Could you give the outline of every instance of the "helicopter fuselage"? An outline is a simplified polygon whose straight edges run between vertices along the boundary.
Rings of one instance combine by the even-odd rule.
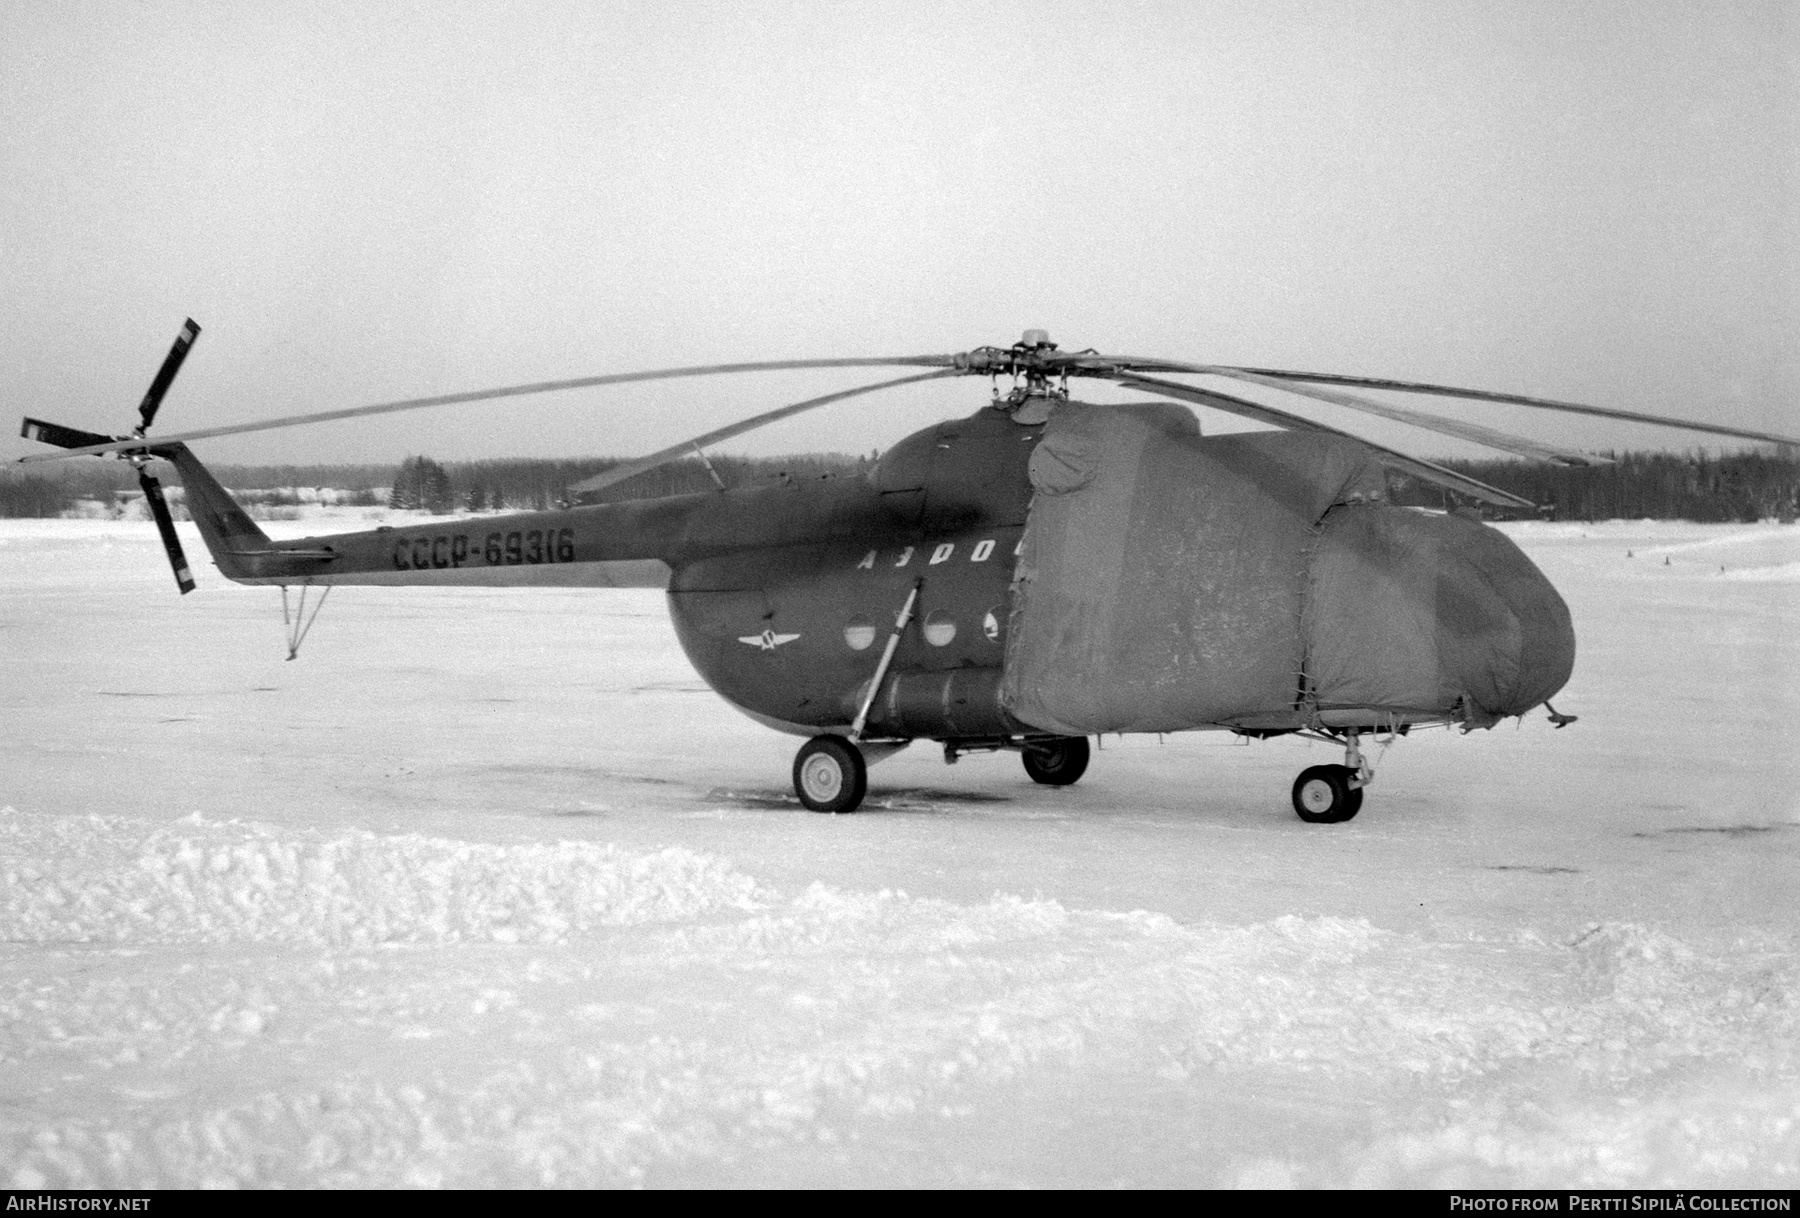
[[[466,518],[280,543],[263,538],[183,447],[161,451],[181,468],[192,511],[222,571],[239,582],[289,584],[651,585],[665,587],[679,640],[701,676],[732,704],[769,726],[802,735],[849,734],[866,702],[862,738],[992,742],[1031,736],[1227,728],[1255,733],[1453,722],[1479,727],[1539,704],[1566,681],[1574,650],[1568,614],[1554,590],[1506,537],[1477,522],[1385,505],[1381,471],[1354,443],[1296,432],[1201,437],[1189,411],[1173,406],[1106,407],[1051,401],[1032,411],[993,406],[910,435],[863,474],[506,516]],[[886,644],[909,608],[888,663]]]

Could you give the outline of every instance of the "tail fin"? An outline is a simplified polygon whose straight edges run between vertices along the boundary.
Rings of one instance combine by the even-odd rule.
[[[185,488],[187,508],[220,571],[235,581],[253,573],[245,559],[256,552],[272,550],[272,541],[183,443],[153,446],[150,453],[173,463]]]
[[[298,581],[326,572],[338,556],[331,548],[303,548],[291,544],[279,545],[270,539],[183,443],[150,446],[150,453],[173,463],[185,488],[187,507],[219,571],[232,581],[247,583]]]

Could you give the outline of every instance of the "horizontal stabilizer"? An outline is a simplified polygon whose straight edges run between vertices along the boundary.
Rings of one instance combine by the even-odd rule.
[[[270,547],[253,549],[235,549],[228,551],[233,555],[250,558],[275,558],[314,561],[334,561],[339,557],[336,551],[326,548]]]
[[[75,448],[114,443],[117,438],[27,417],[23,420],[20,434],[23,438],[37,441],[63,448]]]

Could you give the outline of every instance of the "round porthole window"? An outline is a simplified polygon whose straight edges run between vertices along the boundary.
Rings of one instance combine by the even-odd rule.
[[[844,638],[847,645],[854,651],[866,650],[874,643],[877,629],[864,618],[852,618],[844,629]]]
[[[935,611],[928,615],[924,627],[924,632],[927,642],[936,647],[947,647],[955,638],[957,633],[956,625],[949,615],[939,611]]]

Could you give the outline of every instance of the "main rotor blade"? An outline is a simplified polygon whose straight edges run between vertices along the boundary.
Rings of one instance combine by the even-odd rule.
[[[170,510],[167,505],[159,480],[140,468],[139,480],[152,515],[156,523],[173,570],[179,591],[183,595],[193,591],[196,586],[175,529]]]
[[[598,386],[751,371],[774,371],[825,368],[903,366],[955,368],[955,355],[923,355],[917,356],[769,361],[712,365],[602,375],[419,398],[269,419],[250,423],[196,430],[158,438],[157,445],[199,440],[330,421]],[[148,448],[148,443],[141,439],[126,439],[50,453],[31,454],[17,459],[21,464],[84,455]]]
[[[1336,390],[1312,388],[1290,380],[1285,380],[1231,367],[1209,367],[1206,374],[1239,380],[1363,412],[1536,460],[1568,466],[1586,466],[1612,463],[1609,459],[1579,450],[1539,442],[1475,424],[1422,413]]]
[[[1770,443],[1800,445],[1800,438],[1752,430],[1735,428],[1694,420],[1673,418],[1557,400],[1416,382],[1268,369],[1246,368],[1241,371],[1272,378],[1326,384],[1333,384],[1477,400],[1636,422]]]
[[[787,405],[700,435],[571,485],[565,489],[578,493],[588,493],[618,484],[649,470],[698,451],[704,446],[754,430],[788,417],[838,401],[888,388],[963,374],[958,369],[951,368],[862,386]]]
[[[1069,375],[1111,375],[1113,371],[1140,371],[1176,372],[1227,377],[1335,404],[1531,458],[1566,465],[1610,464],[1608,459],[1591,453],[1538,442],[1475,424],[1421,413],[1355,395],[1307,388],[1261,371],[1232,366],[1205,365],[1133,357],[1077,356],[1070,358]]]
[[[1284,411],[1215,391],[1125,372],[1112,377],[1117,383],[1147,390],[1166,396],[1216,408],[1227,412],[1290,429],[1315,431],[1345,437],[1382,455],[1383,463],[1459,493],[1497,505],[1530,510],[1536,508],[1532,502],[1435,464],[1398,452],[1336,428]]]
[[[188,318],[146,394],[138,408],[141,417],[140,434],[149,428],[171,383],[181,366],[199,333],[201,328],[192,318]]]

